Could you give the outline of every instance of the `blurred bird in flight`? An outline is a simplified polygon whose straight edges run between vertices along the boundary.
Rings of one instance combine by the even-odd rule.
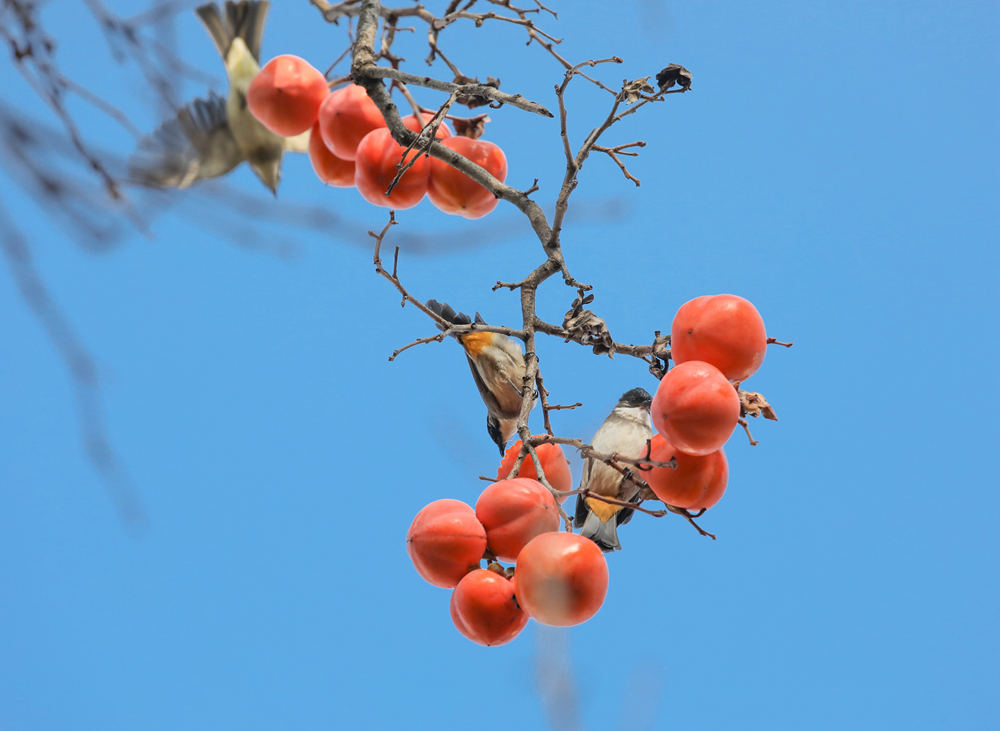
[[[268,131],[248,110],[246,93],[251,81],[258,72],[261,42],[269,4],[264,0],[226,1],[224,15],[215,2],[200,6],[196,12],[225,62],[229,84],[228,99],[211,92],[206,99],[196,99],[140,142],[129,162],[130,179],[147,186],[185,188],[200,180],[224,175],[246,160],[259,179],[276,195],[281,175],[282,158],[285,151],[307,152],[309,132],[288,139]]]

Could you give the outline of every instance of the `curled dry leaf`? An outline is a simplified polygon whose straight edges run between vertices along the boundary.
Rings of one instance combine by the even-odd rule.
[[[457,95],[456,102],[472,109],[484,105],[490,104],[490,100],[485,97],[477,95]],[[480,84],[478,78],[468,77],[463,75],[459,75],[454,78],[454,83],[462,85],[473,84]],[[500,80],[494,77],[488,77],[484,85],[499,89],[500,85]]]
[[[582,291],[580,296],[574,301],[572,309],[565,314],[563,326],[567,333],[566,341],[573,340],[591,348],[595,354],[607,354],[612,358],[614,353],[614,342],[604,320],[596,316],[592,311],[584,309],[584,305],[591,303],[594,299],[594,295],[582,296]]]
[[[631,104],[641,99],[643,94],[651,94],[656,90],[648,82],[649,76],[625,83],[617,98],[627,104]]]
[[[746,414],[755,418],[762,415],[765,419],[777,421],[777,417],[773,409],[761,393],[749,392],[737,389],[743,410]]]
[[[678,85],[687,91],[691,88],[692,80],[692,75],[686,68],[678,64],[670,64],[656,75],[656,79],[661,91],[665,91],[676,85]]]
[[[486,123],[491,121],[490,117],[484,114],[476,117],[468,118],[452,118],[451,120],[457,136],[462,136],[474,139],[479,139],[484,133]]]

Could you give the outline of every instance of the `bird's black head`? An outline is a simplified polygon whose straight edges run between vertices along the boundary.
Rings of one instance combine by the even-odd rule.
[[[490,437],[498,447],[501,455],[504,456],[506,449],[506,442],[501,430],[499,420],[491,414],[488,414],[487,423],[488,432]]]
[[[649,409],[651,406],[652,398],[648,392],[641,388],[637,387],[625,392],[621,397],[619,401],[619,405],[636,408],[642,408]]]

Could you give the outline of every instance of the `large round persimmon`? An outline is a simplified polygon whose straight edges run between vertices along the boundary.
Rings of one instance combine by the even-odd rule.
[[[463,577],[452,594],[450,605],[450,613],[455,626],[463,636],[481,645],[494,646],[506,644],[516,637],[525,627],[529,617],[516,602],[514,582],[490,570],[476,569]]]
[[[572,479],[568,462],[560,445],[556,444],[541,444],[535,448],[546,479],[553,488],[560,491],[568,491],[572,489]],[[509,475],[520,452],[522,443],[519,439],[510,447],[506,451],[497,472],[497,480],[503,480]],[[537,473],[530,455],[526,455],[519,469],[518,477],[537,479]],[[557,500],[560,504],[565,502],[568,497],[563,497]]]
[[[329,151],[322,139],[318,123],[313,128],[310,136],[308,149],[310,161],[316,174],[325,184],[337,187],[353,187],[355,178],[355,162],[339,158]]]
[[[740,411],[740,401],[735,388],[715,366],[699,361],[689,361],[675,366],[662,378],[652,403],[651,414],[653,424],[674,447],[688,454],[706,455],[719,450],[730,437],[738,422]]]
[[[270,132],[287,137],[296,136],[310,129],[317,120],[320,106],[330,93],[325,76],[300,57],[289,55],[280,55],[269,61],[253,78],[247,90],[246,101],[251,112]]]
[[[696,510],[711,508],[718,502],[725,490],[728,480],[728,464],[723,448],[704,456],[690,455],[677,449],[660,433],[653,435],[650,445],[650,459],[665,463],[673,457],[676,461],[676,468],[656,467],[642,473],[642,477],[660,500],[672,506]]]
[[[319,119],[321,134],[324,142],[333,154],[344,160],[354,160],[360,143],[367,134],[376,129],[387,126],[376,105],[371,101],[363,87],[353,84],[329,94],[322,104],[319,111]]]
[[[444,588],[454,588],[468,572],[478,568],[487,545],[486,532],[470,506],[458,500],[442,499],[431,503],[421,510],[412,522],[407,535],[407,551],[419,575],[433,585]]]
[[[697,297],[682,305],[675,316],[671,330],[671,358],[678,364],[690,361],[703,361],[715,366],[731,381],[743,381],[755,373],[764,361],[767,347],[767,338],[763,320],[753,304],[741,297],[729,294]]]
[[[514,562],[525,545],[539,534],[559,530],[560,519],[556,502],[549,490],[535,479],[518,478],[497,481],[483,491],[476,503],[476,516],[486,530],[488,547],[499,560]]]
[[[606,596],[609,577],[606,559],[596,543],[577,534],[565,532],[551,532],[541,534],[528,543],[521,552],[516,565],[515,587],[518,604],[531,616],[542,624],[554,626],[573,626],[587,621],[600,609]]]
[[[434,206],[446,213],[459,215],[471,220],[483,217],[496,207],[498,199],[482,185],[442,160],[431,159],[428,196]],[[486,170],[503,183],[507,173],[507,161],[500,147],[486,140],[458,136],[442,141],[442,145],[462,155]]]

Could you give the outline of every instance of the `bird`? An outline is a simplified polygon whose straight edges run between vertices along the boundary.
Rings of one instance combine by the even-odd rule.
[[[628,458],[639,458],[645,454],[647,442],[654,434],[650,416],[652,397],[643,389],[638,387],[625,392],[596,433],[591,443],[594,450],[604,454],[615,454]],[[577,495],[574,524],[582,536],[591,539],[606,553],[622,549],[617,534],[617,527],[628,522],[634,513],[633,509]],[[627,502],[638,502],[641,498],[639,485],[631,479],[631,474],[623,474],[600,460],[588,458],[585,463],[579,489],[587,489],[599,495]]]
[[[507,443],[514,434],[523,398],[523,382],[526,371],[524,356],[519,343],[514,339],[499,333],[473,330],[469,332],[451,333],[464,348],[474,380],[487,409],[487,431],[493,442],[498,446],[501,456],[505,453]],[[487,324],[477,311],[474,320],[464,313],[456,312],[450,305],[432,300],[427,301],[425,306],[441,318],[454,325]],[[448,328],[439,323],[438,328],[443,332]]]
[[[196,99],[179,110],[175,118],[169,120],[141,140],[129,162],[130,179],[139,184],[148,186],[186,188],[200,180],[223,176],[245,160],[264,185],[276,196],[280,181],[283,155],[286,151],[307,152],[309,132],[287,139],[269,131],[251,113],[247,104],[247,91],[251,81],[258,71],[261,42],[269,4],[266,0],[230,0],[225,3],[225,14],[215,2],[199,6],[195,11],[225,62],[229,84],[228,98],[224,98],[211,91],[205,99]]]

